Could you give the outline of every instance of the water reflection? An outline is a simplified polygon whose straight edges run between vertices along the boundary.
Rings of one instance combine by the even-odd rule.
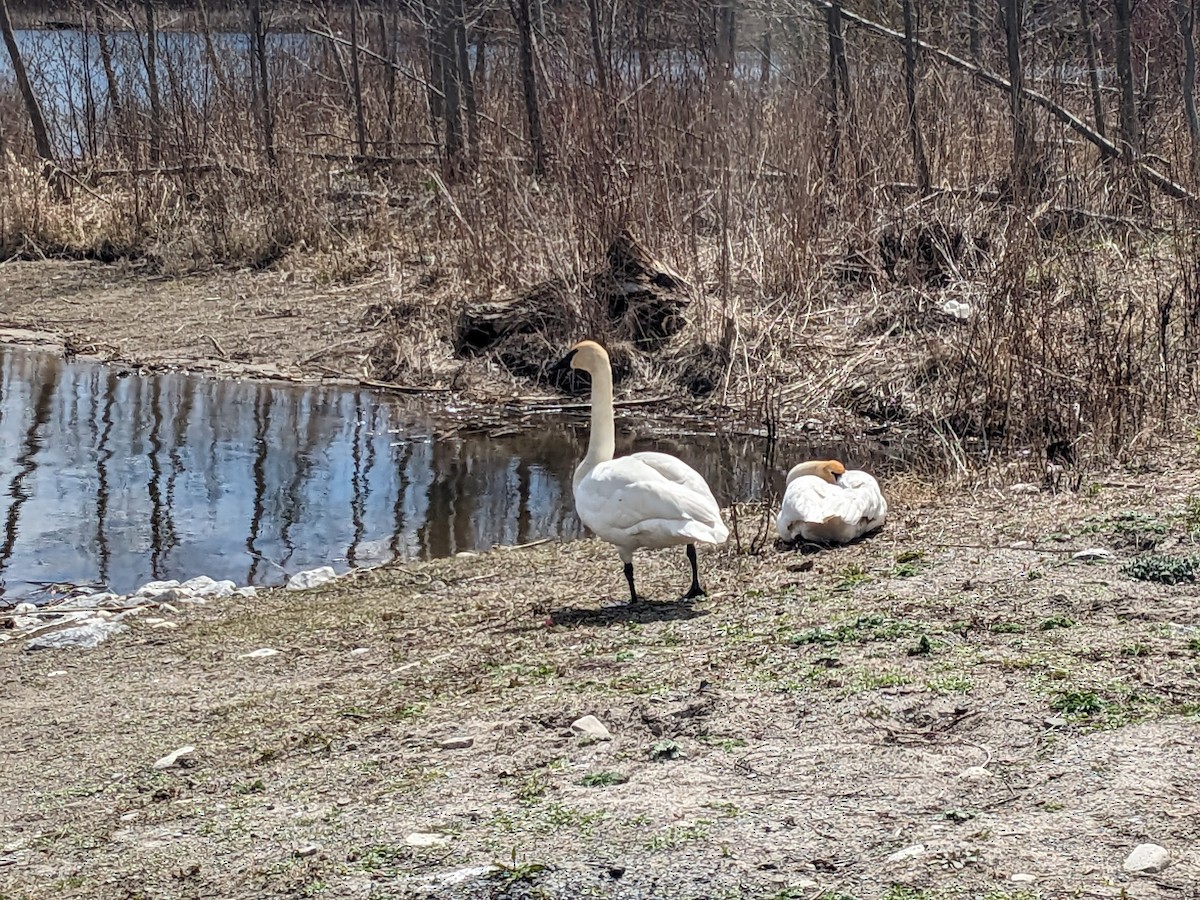
[[[253,584],[277,584],[296,571],[326,563],[341,569],[406,558],[428,558],[549,537],[577,538],[583,531],[572,507],[571,476],[586,441],[586,418],[562,414],[527,422],[525,426],[470,433],[446,428],[447,419],[366,391],[221,380],[180,374],[141,376],[94,363],[0,347],[0,586],[5,597],[32,596],[49,583],[89,584],[126,592],[149,580],[207,575]],[[625,436],[617,449],[660,449],[680,455],[707,477],[722,503],[779,488],[781,470],[764,471],[762,440],[746,437],[689,436],[665,441]]]

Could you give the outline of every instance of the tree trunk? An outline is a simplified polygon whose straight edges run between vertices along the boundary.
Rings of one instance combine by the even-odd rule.
[[[112,119],[119,126],[123,119],[123,107],[120,91],[113,64],[111,51],[102,11],[98,10],[95,13],[95,20],[98,48],[106,81],[107,91]]]
[[[1200,184],[1200,121],[1197,116],[1195,97],[1196,56],[1194,38],[1195,12],[1195,0],[1177,0],[1177,7],[1179,22],[1179,29],[1184,51],[1184,66],[1181,86],[1191,144],[1191,163],[1193,178]]]
[[[30,121],[38,156],[51,163],[54,159],[53,148],[49,138],[46,124],[29,80],[16,40],[6,0],[0,0],[0,30],[10,58],[15,78]]]
[[[1088,69],[1089,81],[1096,131],[1102,136],[1106,135],[1104,107],[1099,78],[1099,60],[1089,5],[1090,0],[1079,0],[1079,11],[1082,31],[1085,37],[1085,45]]]
[[[1013,150],[1011,174],[1013,198],[1017,203],[1024,204],[1029,200],[1029,188],[1028,129],[1023,94],[1023,77],[1021,59],[1021,47],[1023,0],[1002,0],[1003,6],[1010,88],[1010,110],[1013,140]]]
[[[387,145],[386,150],[389,155],[394,154],[397,134],[396,129],[397,100],[396,91],[396,73],[398,65],[396,41],[399,31],[399,5],[392,7],[390,29],[388,21],[388,12],[381,10],[378,14],[379,27],[383,53],[389,63],[385,66],[384,81],[385,101],[387,118],[385,130]]]
[[[828,176],[832,184],[839,182],[839,162],[841,142],[842,116],[840,105],[840,81],[844,59],[844,41],[840,2],[833,0],[826,12],[827,39],[829,52],[828,65],[828,96],[827,100],[828,120]]]
[[[764,25],[760,48],[760,85],[765,88],[769,86],[771,79],[773,61],[772,56],[772,37],[769,19]]]
[[[487,25],[482,18],[475,27],[475,55],[474,70],[472,80],[474,85],[481,88],[486,84],[487,62]]]
[[[1139,124],[1137,115],[1135,78],[1132,63],[1131,37],[1132,15],[1132,0],[1114,0],[1116,61],[1120,91],[1120,123],[1123,148],[1129,162],[1140,157],[1141,153]]]
[[[904,49],[905,69],[905,90],[911,140],[917,179],[918,188],[922,196],[927,196],[931,190],[931,177],[920,125],[917,92],[917,39],[915,18],[912,6],[914,0],[903,0],[903,14],[906,40]]]
[[[607,93],[608,87],[608,77],[606,59],[603,48],[599,6],[600,0],[587,0],[590,38],[596,76],[596,82],[601,91]]]
[[[161,142],[162,110],[158,80],[157,57],[157,34],[154,11],[153,0],[144,0],[143,4],[146,22],[146,63],[148,90],[151,109],[151,119],[149,131],[149,155],[151,164],[157,164],[161,158]]]
[[[274,129],[273,110],[271,102],[266,46],[266,27],[262,17],[260,0],[251,0],[251,18],[253,46],[252,56],[257,67],[257,79],[259,91],[258,110],[262,134],[264,153],[271,167],[278,165],[274,141]]]
[[[212,31],[209,23],[206,0],[198,0],[197,7],[206,56],[222,96],[229,96],[228,84],[224,75],[223,66],[217,55],[212,38]]]
[[[737,28],[736,9],[733,0],[719,0],[719,5],[717,11],[717,51],[718,73],[720,78],[726,81],[732,80],[736,64]]]
[[[547,169],[547,160],[541,121],[534,60],[535,49],[531,13],[531,0],[509,0],[509,6],[517,28],[520,72],[527,116],[528,134],[531,148],[533,172],[539,176],[544,175]]]
[[[467,118],[467,139],[472,159],[477,161],[479,149],[479,131],[478,126],[479,118],[468,50],[465,8],[463,0],[453,0],[455,49],[459,80]]]
[[[356,139],[359,157],[365,157],[367,153],[367,137],[361,76],[361,68],[359,47],[360,37],[361,13],[358,0],[351,0],[350,6],[351,74],[355,119]]]
[[[967,9],[970,60],[978,64],[982,64],[982,50],[980,28],[980,18],[978,0],[968,0]]]

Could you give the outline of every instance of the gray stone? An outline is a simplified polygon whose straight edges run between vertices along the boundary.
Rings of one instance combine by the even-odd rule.
[[[195,751],[195,747],[188,745],[177,749],[156,761],[153,765],[153,769],[164,770],[173,767],[182,760],[190,757]]]
[[[571,729],[573,733],[581,737],[597,741],[607,741],[612,739],[612,735],[606,727],[593,715],[585,715],[571,724]]]
[[[890,854],[887,858],[887,862],[893,863],[905,861],[921,855],[927,850],[924,844],[916,844],[901,849]]]
[[[324,566],[318,568],[297,573],[290,577],[286,585],[287,590],[292,591],[305,590],[320,586],[337,578],[335,570],[329,566]]]
[[[1071,555],[1073,559],[1086,561],[1110,559],[1114,554],[1110,551],[1103,548],[1096,547],[1094,548],[1087,548],[1079,551]]]
[[[1066,719],[1062,717],[1048,717],[1043,720],[1043,726],[1046,728],[1060,728],[1065,727],[1069,724]]]
[[[35,604],[27,602],[17,603],[12,610],[12,614],[20,616],[28,615],[37,612],[37,607]]]
[[[256,588],[252,586],[246,586],[235,589],[234,593],[235,595],[243,597],[254,597],[258,594]]]
[[[1123,865],[1124,871],[1135,874],[1153,874],[1161,872],[1169,866],[1171,859],[1169,851],[1165,848],[1159,845],[1151,843],[1145,843],[1137,846],[1129,855]]]
[[[470,736],[455,736],[440,741],[438,745],[440,749],[446,750],[465,749],[470,748],[474,742],[474,738]]]
[[[29,651],[51,649],[60,649],[77,648],[88,649],[93,648],[114,635],[127,630],[128,626],[115,622],[109,622],[102,619],[89,619],[81,624],[60,630],[40,635],[27,642],[25,649]]]
[[[195,596],[203,597],[224,598],[232,595],[236,589],[235,582],[228,580],[217,581],[207,576],[198,576],[183,583],[180,587]]]

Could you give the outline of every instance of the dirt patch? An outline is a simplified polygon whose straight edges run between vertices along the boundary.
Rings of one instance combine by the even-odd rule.
[[[138,625],[94,651],[27,653],[11,643],[0,648],[9,693],[0,712],[6,779],[0,894],[6,897],[459,897],[868,898],[1197,897],[1200,880],[1200,631],[1194,584],[1163,585],[1122,575],[1123,562],[1142,553],[1130,532],[1155,534],[1155,555],[1193,556],[1199,483],[1194,451],[1171,453],[1190,468],[1162,476],[1113,472],[1077,495],[998,490],[894,501],[891,522],[875,539],[837,551],[739,554],[736,543],[701,555],[709,597],[691,605],[673,601],[688,580],[683,552],[639,556],[639,578],[652,602],[626,607],[617,555],[600,542],[554,543],[364,573],[312,592],[233,599],[180,614],[177,631]],[[1123,874],[1124,857],[1144,840],[1168,847],[1173,863],[1154,877]],[[613,740],[590,743],[571,734],[571,722],[588,713],[603,721]],[[156,771],[153,761],[186,744],[197,749],[185,765]],[[1073,560],[1079,549],[1123,546],[1112,560]],[[743,547],[762,518],[748,507],[737,518]],[[243,656],[265,646],[281,651],[264,659]]]

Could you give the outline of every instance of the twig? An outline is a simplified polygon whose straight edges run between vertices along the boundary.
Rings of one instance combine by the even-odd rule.
[[[361,386],[404,394],[450,393],[450,389],[441,387],[423,387],[403,385],[366,378],[356,379]]]

